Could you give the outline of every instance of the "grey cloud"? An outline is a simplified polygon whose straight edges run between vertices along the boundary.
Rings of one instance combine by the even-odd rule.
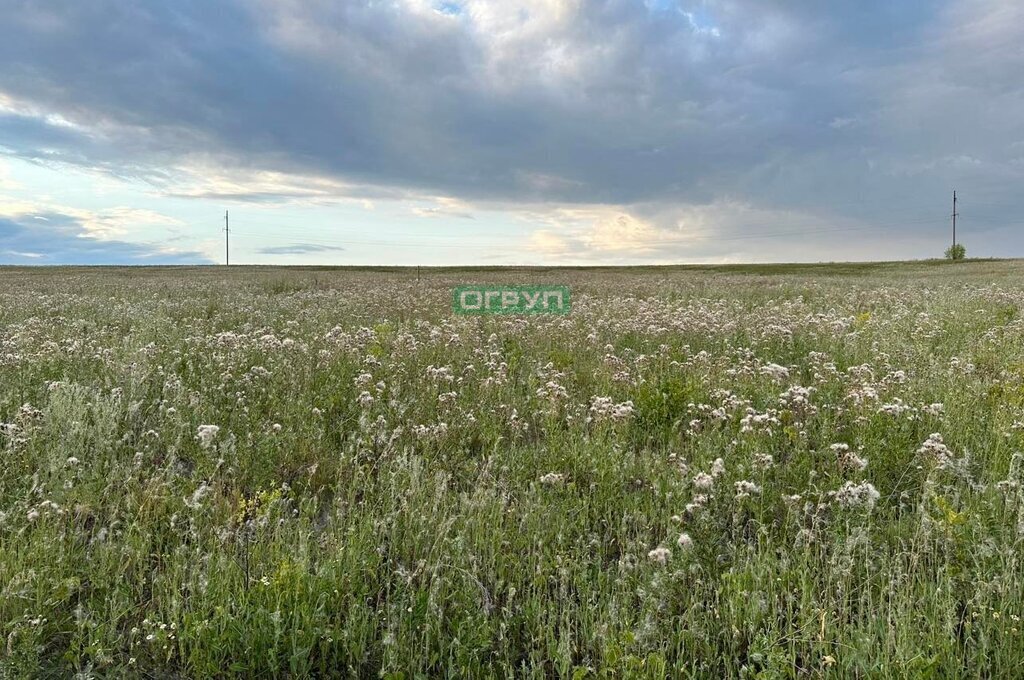
[[[469,201],[632,204],[744,201],[776,210],[810,211],[916,231],[944,217],[947,191],[956,184],[976,201],[974,218],[987,229],[1003,226],[1024,207],[1017,189],[1024,175],[1024,56],[1013,47],[1024,40],[1024,9],[996,1],[831,3],[773,0],[611,0],[577,3],[446,2],[435,12],[399,2],[304,0],[137,3],[21,0],[7,3],[0,26],[0,90],[81,124],[84,131],[57,130],[41,120],[0,120],[8,152],[41,160],[61,159],[140,176],[152,168],[151,181],[173,185],[174,177],[160,176],[171,161],[207,151],[247,167],[330,176],[364,187],[437,192]],[[289,195],[239,193],[237,200],[278,200]]]
[[[203,264],[212,262],[201,253],[172,251],[159,245],[131,243],[126,241],[91,238],[78,218],[58,213],[48,213],[39,215],[24,215],[13,217],[0,217],[0,264],[54,265],[59,264],[112,264],[135,265]]]
[[[304,243],[296,243],[290,245],[266,247],[257,248],[256,252],[260,254],[275,255],[296,255],[337,251],[345,251],[343,247]]]

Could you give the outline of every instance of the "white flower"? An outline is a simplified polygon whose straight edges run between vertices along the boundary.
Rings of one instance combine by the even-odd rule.
[[[778,382],[786,379],[789,377],[789,371],[786,367],[773,363],[769,363],[762,367],[760,371],[762,375],[766,375],[771,377]]]
[[[745,480],[735,482],[734,486],[737,499],[743,499],[759,493],[761,490],[759,486],[752,482]]]
[[[548,486],[559,486],[563,484],[565,480],[565,474],[550,472],[540,477],[541,484]]]
[[[883,405],[879,407],[878,412],[897,417],[912,410],[912,407],[906,404],[900,398],[894,398],[893,403]]]
[[[942,469],[954,467],[956,463],[953,452],[944,444],[942,435],[938,433],[932,433],[916,452],[919,454],[934,461]]]
[[[189,500],[186,500],[186,505],[192,508],[196,508],[200,507],[202,502],[212,489],[206,482],[203,482],[194,492]]]
[[[659,547],[648,552],[648,559],[661,565],[666,564],[671,555],[671,551],[668,549],[663,547]]]
[[[852,481],[846,481],[839,490],[831,493],[835,499],[841,506],[854,508],[859,507],[864,507],[869,510],[873,508],[881,495],[873,485],[865,481],[855,485]]]
[[[364,391],[360,393],[357,399],[360,405],[364,408],[368,408],[374,403],[374,398],[368,391]]]
[[[215,425],[200,425],[197,430],[196,438],[204,448],[208,448],[213,445],[213,441],[217,436],[221,427]]]
[[[839,443],[830,445],[830,449],[838,456],[836,457],[841,468],[862,471],[868,466],[868,460],[862,457],[850,449],[849,445],[842,443]]]
[[[634,412],[634,406],[632,401],[627,401],[616,405],[612,414],[612,420],[624,420],[630,418]]]
[[[635,408],[632,401],[628,401],[617,404],[615,404],[611,398],[607,397],[594,396],[591,401],[591,405],[589,411],[588,422],[600,422],[604,420],[620,421],[628,419],[634,414]]]
[[[681,533],[677,540],[677,544],[679,548],[685,551],[691,549],[693,546],[693,540],[689,534],[684,532],[685,533]]]
[[[699,494],[694,497],[690,503],[686,504],[685,508],[686,512],[692,515],[703,508],[708,499],[708,496],[704,494]]]
[[[696,475],[693,479],[693,484],[697,489],[706,490],[711,489],[714,483],[714,477],[706,473],[702,472]]]
[[[71,456],[66,460],[66,464],[70,467],[72,467],[77,466],[80,462],[80,461],[77,457]]]

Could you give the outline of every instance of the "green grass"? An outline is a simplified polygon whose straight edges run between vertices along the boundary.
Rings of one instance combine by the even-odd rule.
[[[1008,677],[1024,665],[1024,502],[1024,445],[1024,262],[944,262],[617,268],[424,268],[336,268],[0,268],[0,677],[205,677],[209,676],[490,677]],[[456,317],[450,311],[451,287],[466,283],[538,283],[571,285],[574,309],[568,317]],[[918,450],[936,432],[948,449],[936,456]],[[863,471],[830,446],[839,442],[868,462]],[[846,482],[878,499],[859,505]],[[204,424],[220,428],[206,443],[197,435]],[[757,491],[738,495],[737,482],[751,482]],[[659,547],[672,551],[662,562],[648,555]],[[694,480],[713,472],[710,489]]]

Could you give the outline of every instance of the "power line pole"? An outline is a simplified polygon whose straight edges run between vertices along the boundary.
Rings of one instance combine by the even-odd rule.
[[[230,266],[229,247],[229,215],[228,211],[225,211],[225,225],[224,229],[225,235],[225,262],[226,266]]]
[[[952,224],[952,244],[955,248],[957,242],[956,239],[956,223],[958,214],[957,209],[957,197],[955,189],[953,192],[953,201]]]

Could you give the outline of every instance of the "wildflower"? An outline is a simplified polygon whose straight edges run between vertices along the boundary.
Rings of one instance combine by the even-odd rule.
[[[681,533],[677,540],[677,544],[679,548],[685,551],[691,549],[693,546],[693,540],[689,534],[684,532],[685,533]]]
[[[33,522],[39,518],[40,512],[36,509],[32,509],[27,513],[27,517],[28,521]]]
[[[708,499],[708,496],[704,494],[697,494],[685,507],[686,512],[692,515],[703,508]]]
[[[203,448],[208,448],[213,445],[213,441],[217,436],[221,427],[215,425],[200,425],[197,430],[196,438]]]
[[[904,384],[907,380],[907,376],[905,371],[901,370],[896,370],[888,375],[883,379],[884,381],[899,384]]]
[[[806,387],[798,385],[793,385],[780,395],[780,402],[793,411],[798,412],[805,416],[816,414],[818,410],[810,402],[811,397],[816,390],[814,387]]]
[[[357,400],[362,408],[368,408],[374,403],[374,398],[368,391],[364,391],[359,394]]]
[[[693,483],[696,488],[703,490],[707,490],[711,489],[714,483],[714,477],[708,473],[700,472],[693,479]]]
[[[549,472],[540,477],[541,484],[548,486],[561,486],[565,480],[565,475],[560,473]]]
[[[547,399],[553,402],[557,402],[568,398],[568,392],[565,387],[554,381],[548,381],[545,386],[536,390],[536,397],[543,399]]]
[[[671,552],[669,549],[662,547],[658,547],[648,552],[648,560],[664,566],[671,557]]]
[[[933,461],[941,468],[945,468],[952,467],[955,463],[953,453],[944,443],[942,435],[938,433],[932,433],[921,446],[918,450],[917,453]]]
[[[592,398],[587,422],[599,422],[603,420],[621,421],[629,419],[634,414],[635,408],[632,401],[627,401],[616,404],[611,398],[596,396]]]
[[[209,493],[212,487],[205,482],[203,482],[194,492],[189,500],[186,501],[186,505],[192,508],[196,508],[200,507],[202,502]]]
[[[774,465],[773,457],[769,454],[762,453],[754,454],[753,461],[754,467],[759,470],[766,470],[770,468]]]
[[[773,363],[769,363],[762,367],[760,371],[762,375],[770,376],[774,380],[779,381],[786,380],[789,376],[789,371],[786,367]]]
[[[830,445],[830,448],[837,456],[838,461],[841,468],[862,471],[868,466],[868,460],[860,456],[855,452],[850,449],[849,445],[842,443],[839,443]]]
[[[735,482],[734,486],[737,500],[741,500],[760,493],[761,490],[759,486],[752,482],[745,480]]]
[[[76,457],[72,456],[67,458],[66,462],[67,466],[72,467],[77,466],[81,461]]]
[[[451,382],[455,380],[455,376],[450,367],[435,367],[431,365],[426,368],[427,377],[435,381],[444,381]]]
[[[771,409],[762,414],[749,407],[746,410],[746,415],[740,421],[740,432],[744,433],[757,431],[759,430],[770,434],[773,426],[780,425],[780,421],[777,416],[777,412]]]
[[[839,490],[830,493],[841,506],[853,508],[863,507],[869,510],[873,509],[876,503],[880,499],[880,494],[874,486],[866,481],[856,484],[847,480]]]
[[[633,415],[634,411],[634,406],[632,401],[626,401],[615,406],[612,415],[612,419],[617,421],[627,419]]]
[[[883,404],[878,410],[879,413],[895,416],[899,416],[913,409],[912,407],[906,404],[899,398],[895,398],[892,404]]]

